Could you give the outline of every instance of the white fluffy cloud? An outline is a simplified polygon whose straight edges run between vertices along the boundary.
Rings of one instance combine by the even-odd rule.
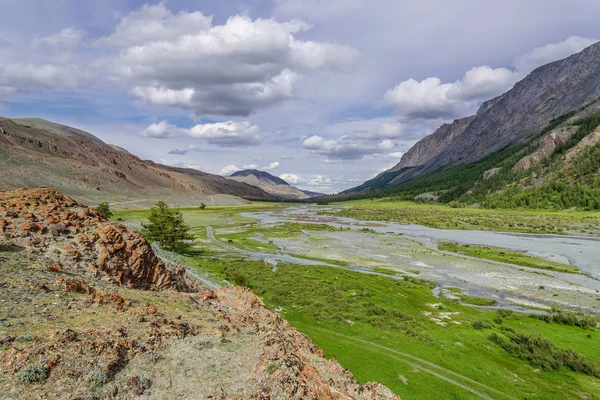
[[[15,63],[4,65],[0,64],[0,93],[29,92],[34,92],[48,90],[75,90],[86,86],[91,83],[91,74],[86,70],[82,70],[74,65],[62,66],[48,64],[40,65]]]
[[[251,19],[245,16],[232,16],[222,25],[213,25],[211,19],[198,12],[173,14],[161,4],[145,7],[123,17],[112,34],[97,41],[99,45],[109,46],[121,49],[118,55],[109,58],[103,63],[113,78],[135,83],[132,94],[147,103],[193,110],[197,114],[239,115],[246,116],[259,109],[275,105],[294,96],[294,87],[301,75],[326,68],[344,68],[353,63],[357,56],[357,51],[350,47],[337,44],[297,40],[294,35],[307,30],[311,27],[302,21],[280,22],[270,19]]]
[[[442,83],[438,77],[431,77],[421,81],[410,79],[402,82],[392,89],[388,90],[384,95],[384,103],[396,107],[399,114],[406,117],[430,119],[439,118],[449,118],[462,116],[469,112],[478,100],[494,97],[510,89],[519,79],[519,73],[505,68],[498,68],[494,69],[486,66],[472,68],[466,72],[462,79],[452,83]]]
[[[438,77],[430,77],[420,81],[409,79],[386,91],[384,95],[383,103],[395,107],[399,115],[410,118],[418,118],[429,119],[462,117],[474,112],[479,102],[495,97],[509,90],[515,83],[523,78],[534,68],[569,56],[580,51],[598,40],[579,37],[571,37],[562,42],[534,49],[531,53],[520,56],[514,62],[515,70],[504,68],[493,68],[486,66],[475,67],[465,73],[461,79],[451,83],[443,83]]]
[[[357,160],[369,155],[388,153],[394,149],[394,144],[391,140],[387,139],[379,141],[370,141],[366,142],[362,140],[349,136],[344,136],[338,139],[331,140],[327,140],[317,134],[307,138],[302,141],[302,147],[316,154],[325,155],[328,159],[351,160]]]
[[[251,164],[243,165],[239,167],[235,165],[228,165],[220,170],[219,174],[223,176],[228,176],[234,173],[235,172],[248,169],[257,169],[258,165],[253,163]]]
[[[275,162],[271,162],[269,165],[264,167],[263,169],[267,171],[277,169],[280,165],[280,163],[276,161]]]
[[[204,15],[200,12],[181,12],[175,15],[165,7],[163,3],[153,5],[145,5],[121,18],[112,35],[98,39],[95,43],[99,46],[120,49],[144,44],[153,41],[174,40],[184,35],[197,34],[211,27],[212,17]]]
[[[293,173],[284,173],[279,175],[279,179],[280,178],[284,180],[290,184],[306,189],[326,193],[331,192],[332,185],[334,182],[330,177],[323,175],[318,174],[310,175],[301,175]]]
[[[528,73],[538,67],[554,61],[562,59],[579,52],[597,42],[598,42],[598,39],[587,38],[576,36],[572,36],[561,42],[540,47],[527,54],[518,57],[514,62],[515,67],[522,73]]]
[[[161,121],[150,125],[140,133],[140,136],[155,138],[166,138],[184,136],[195,139],[199,139],[211,144],[223,147],[242,147],[259,145],[263,141],[264,136],[259,127],[248,122],[237,122],[231,121],[201,124],[198,124],[188,129],[169,124],[167,120]]]

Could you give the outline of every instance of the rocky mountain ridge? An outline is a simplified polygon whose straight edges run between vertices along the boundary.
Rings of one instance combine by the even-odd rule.
[[[316,193],[302,190],[291,185],[286,181],[267,172],[253,169],[248,169],[246,170],[238,171],[229,176],[228,178],[239,182],[243,182],[260,188],[266,192],[283,199],[309,199],[307,198],[323,195],[320,193]]]
[[[127,152],[108,145],[86,132],[62,125],[38,119],[13,120],[0,117],[0,188],[6,189],[46,186],[58,189],[87,204],[96,204],[102,201],[107,201],[121,207],[151,205],[159,199],[179,205],[211,204],[216,196],[224,197],[224,201],[236,203],[244,202],[241,197],[270,199],[271,195],[256,187],[192,169],[171,167],[144,160]]]
[[[309,338],[295,330],[282,317],[266,308],[260,299],[244,288],[230,287],[213,290],[205,289],[179,266],[162,262],[139,233],[122,225],[105,220],[95,211],[52,189],[23,189],[0,193],[0,342],[0,389],[9,398],[98,399],[131,399],[135,398],[164,399],[196,398],[201,399],[273,398],[300,399],[399,399],[390,390],[377,383],[359,384],[335,360],[327,360]]]
[[[439,169],[477,161],[508,146],[521,143],[538,133],[553,119],[597,100],[600,96],[600,43],[597,43],[570,57],[537,68],[507,92],[482,104],[476,115],[456,120],[450,124],[444,124],[432,134],[424,138],[416,144],[405,154],[397,165],[376,177],[376,181],[385,176],[384,188],[421,177]],[[372,185],[366,184],[348,192],[367,189]]]

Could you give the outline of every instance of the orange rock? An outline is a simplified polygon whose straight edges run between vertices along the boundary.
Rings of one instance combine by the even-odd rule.
[[[61,273],[63,272],[62,266],[58,264],[50,264],[48,267],[49,270],[54,272]]]

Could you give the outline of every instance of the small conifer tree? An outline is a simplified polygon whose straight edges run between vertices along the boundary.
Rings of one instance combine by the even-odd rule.
[[[96,207],[96,211],[100,213],[104,218],[109,219],[113,216],[113,214],[110,210],[109,206],[107,202],[102,202]]]
[[[163,201],[159,201],[151,208],[151,212],[148,218],[149,224],[143,224],[143,232],[148,240],[158,242],[161,248],[174,251],[183,248],[186,240],[193,240],[194,238],[189,232],[190,227],[186,225],[183,219],[183,215],[179,211],[173,210]]]

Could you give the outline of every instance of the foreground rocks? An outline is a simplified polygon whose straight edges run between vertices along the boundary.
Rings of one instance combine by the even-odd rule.
[[[141,234],[124,226],[104,220],[98,213],[51,189],[26,189],[0,193],[0,389],[6,398],[87,399],[173,398],[208,399],[257,398],[264,399],[352,399],[399,398],[379,383],[360,385],[335,360],[327,360],[309,338],[295,330],[282,317],[266,308],[260,299],[245,288],[231,287],[213,291],[205,290],[179,266],[166,264],[158,258]]]

